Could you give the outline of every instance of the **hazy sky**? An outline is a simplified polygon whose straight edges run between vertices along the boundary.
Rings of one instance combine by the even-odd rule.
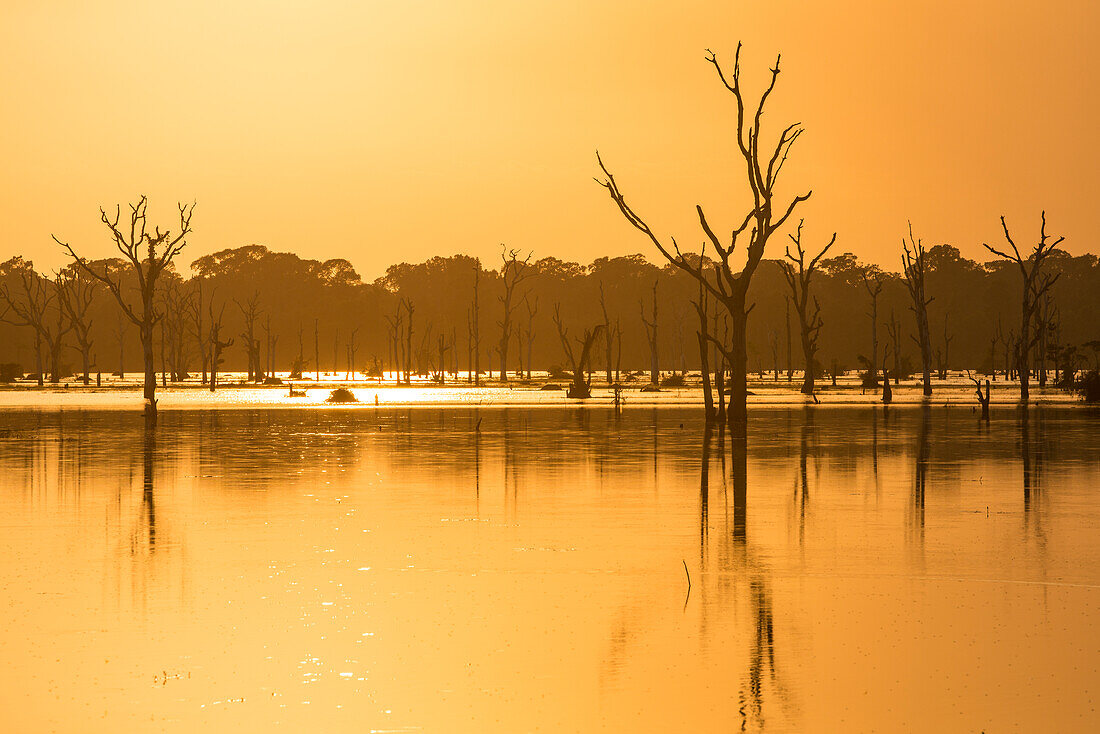
[[[172,223],[176,200],[198,200],[187,261],[215,250],[254,242],[316,258],[346,257],[368,281],[392,263],[466,251],[495,265],[500,243],[585,263],[602,254],[656,253],[622,218],[593,179],[597,146],[634,205],[659,230],[688,245],[702,242],[692,206],[699,201],[725,229],[744,213],[745,191],[732,146],[732,101],[703,57],[708,46],[729,63],[740,38],[745,80],[758,89],[778,51],[784,58],[769,129],[800,119],[807,128],[785,173],[785,194],[813,187],[813,201],[803,210],[810,239],[838,231],[837,248],[894,268],[906,218],[928,242],[952,242],[970,257],[981,257],[980,240],[999,237],[998,215],[1005,213],[1024,241],[1036,232],[1041,207],[1071,253],[1096,252],[1099,151],[1096,114],[1100,88],[1099,3],[1075,2],[716,2],[523,0],[159,2],[2,2],[0,20],[0,259],[24,253],[45,269],[65,262],[49,235],[54,231],[94,258],[112,253],[96,210],[149,194],[153,222]]]

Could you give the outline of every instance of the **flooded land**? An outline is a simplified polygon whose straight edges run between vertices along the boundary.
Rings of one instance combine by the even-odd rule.
[[[627,404],[621,415],[606,407],[377,405],[364,407],[196,406],[162,410],[156,430],[146,432],[139,413],[107,407],[0,411],[0,646],[9,662],[0,674],[4,731],[624,732],[1096,731],[1100,648],[1100,416],[1079,406],[1041,405],[1026,412],[995,405],[988,426],[967,406],[752,406],[747,440],[705,430],[697,407]]]

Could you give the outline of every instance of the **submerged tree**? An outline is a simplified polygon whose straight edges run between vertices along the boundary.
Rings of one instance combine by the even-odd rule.
[[[568,397],[572,398],[585,399],[591,396],[590,380],[587,376],[592,347],[604,327],[602,323],[584,330],[583,336],[575,339],[580,349],[579,354],[574,351],[574,346],[570,341],[567,328],[563,324],[560,314],[560,304],[555,304],[553,319],[558,331],[562,346],[572,370],[572,381],[567,393]]]
[[[921,240],[914,238],[910,223],[909,230],[909,243],[903,238],[903,252],[902,257],[904,281],[912,301],[910,308],[914,313],[917,329],[917,336],[913,338],[921,352],[923,382],[923,396],[928,397],[932,396],[931,374],[932,350],[927,307],[934,299],[925,295],[925,260],[926,252]]]
[[[871,309],[868,315],[871,322],[871,354],[869,360],[869,373],[874,383],[878,381],[878,335],[877,326],[878,302],[883,286],[881,273],[875,268],[867,268],[861,275],[864,286],[871,300]]]
[[[501,379],[504,383],[508,381],[508,366],[507,362],[509,346],[513,326],[514,294],[517,286],[534,275],[534,269],[530,266],[531,253],[522,260],[518,258],[519,250],[504,248],[502,250],[501,280],[503,287],[503,293],[498,297],[502,305],[502,319],[496,323],[501,327],[501,336],[498,348],[500,357]]]
[[[761,141],[762,120],[766,103],[774,88],[780,71],[780,56],[771,70],[770,82],[757,103],[755,111],[747,110],[741,85],[740,42],[737,47],[732,74],[726,75],[714,53],[708,51],[707,61],[713,65],[723,86],[733,95],[736,106],[736,141],[752,202],[747,212],[731,232],[727,244],[716,235],[701,206],[697,204],[696,211],[701,227],[716,256],[716,263],[686,257],[672,237],[667,245],[627,203],[615,179],[597,152],[597,161],[605,177],[597,182],[605,187],[622,214],[630,224],[645,234],[668,261],[699,281],[728,313],[732,332],[728,339],[719,340],[715,334],[709,336],[721,349],[731,376],[729,387],[729,407],[725,418],[742,436],[747,426],[747,349],[746,334],[747,318],[753,306],[746,303],[749,286],[772,235],[785,224],[798,204],[809,199],[811,193],[797,195],[784,206],[775,207],[775,186],[792,147],[803,131],[798,122],[783,129],[774,145],[769,146]],[[730,261],[742,234],[747,237],[745,265],[736,274]]]
[[[120,226],[121,215],[119,206],[113,218],[109,217],[104,209],[100,209],[102,223],[108,228],[113,243],[126,260],[137,281],[140,305],[132,305],[128,297],[123,294],[120,277],[104,265],[102,272],[98,272],[67,243],[54,236],[54,240],[61,245],[86,273],[106,286],[128,318],[138,326],[142,345],[144,366],[144,393],[146,416],[154,423],[156,418],[156,376],[153,343],[155,326],[163,316],[156,308],[154,299],[158,280],[185,246],[187,237],[191,232],[191,219],[195,205],[178,204],[179,228],[174,234],[171,230],[162,231],[157,226],[150,234],[147,224],[147,197],[142,195],[136,204],[132,204],[129,227]]]
[[[823,321],[820,315],[820,306],[815,296],[813,300],[813,313],[809,309],[810,288],[813,275],[821,259],[835,243],[836,237],[835,233],[822,250],[807,263],[805,251],[801,242],[803,221],[800,221],[794,235],[789,236],[795,246],[797,255],[792,254],[790,247],[786,248],[785,257],[791,262],[781,261],[783,273],[791,290],[791,294],[795,304],[799,320],[805,367],[804,381],[801,393],[813,396],[815,383],[817,343]]]
[[[983,243],[984,247],[992,253],[1017,264],[1020,271],[1022,287],[1021,304],[1021,320],[1018,346],[1015,351],[1016,369],[1019,377],[1021,402],[1027,402],[1029,398],[1028,369],[1029,360],[1028,355],[1038,337],[1032,333],[1032,321],[1043,298],[1061,275],[1044,272],[1043,267],[1051,254],[1065,238],[1061,236],[1052,241],[1046,230],[1045,209],[1041,214],[1040,238],[1029,255],[1023,256],[1011,236],[1004,215],[1000,219],[1004,235],[1012,250],[1011,254]]]
[[[653,287],[651,320],[646,318],[644,303],[639,299],[639,310],[641,319],[644,325],[650,354],[650,385],[659,386],[660,378],[659,345],[658,318],[658,282],[654,281]]]

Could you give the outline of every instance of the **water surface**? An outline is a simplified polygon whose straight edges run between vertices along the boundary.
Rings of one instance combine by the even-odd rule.
[[[990,426],[979,424],[969,407],[898,408],[838,407],[752,409],[750,435],[743,443],[703,429],[696,409],[629,407],[619,418],[604,408],[411,408],[166,410],[154,434],[130,411],[16,411],[0,412],[0,642],[8,663],[0,673],[0,722],[4,731],[469,731],[1095,731],[1100,639],[1092,624],[1100,607],[1100,418],[1081,409],[1045,406],[1022,418],[1014,409],[995,410]]]

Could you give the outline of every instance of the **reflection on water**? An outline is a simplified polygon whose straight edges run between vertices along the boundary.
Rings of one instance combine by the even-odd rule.
[[[963,408],[809,408],[755,410],[748,437],[700,426],[695,411],[555,409],[206,410],[163,412],[155,431],[122,412],[11,412],[0,415],[1,642],[10,663],[0,675],[4,730],[159,731],[225,730],[426,731],[963,731],[1095,729],[1098,639],[1092,624],[1100,599],[1098,418],[1074,408],[995,411],[988,427]]]

